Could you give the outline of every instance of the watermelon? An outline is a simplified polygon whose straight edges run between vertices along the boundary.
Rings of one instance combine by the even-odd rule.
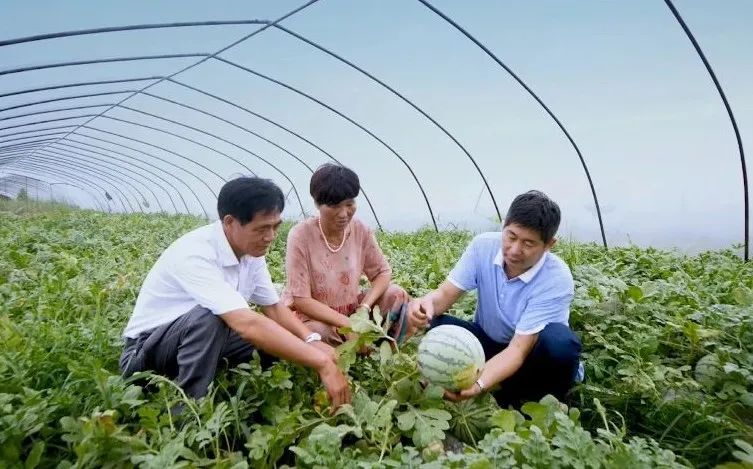
[[[485,356],[481,342],[469,331],[459,326],[451,325],[441,325],[430,329],[420,342],[418,349],[418,363],[421,374],[431,383],[451,391],[455,392],[471,387],[476,380],[485,363]]]
[[[712,389],[719,383],[724,376],[724,370],[717,355],[712,353],[702,357],[695,365],[694,376],[695,380],[707,389]]]

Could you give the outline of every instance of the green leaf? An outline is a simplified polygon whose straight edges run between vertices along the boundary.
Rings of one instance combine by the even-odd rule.
[[[379,350],[380,362],[383,366],[390,361],[393,355],[392,348],[389,341],[385,341],[380,344]]]
[[[749,407],[753,408],[753,393],[749,392],[745,392],[744,394],[740,395],[739,399],[741,403],[742,403],[748,407]]]
[[[372,314],[373,320],[376,325],[381,325],[383,322],[383,317],[381,313],[380,309],[378,305],[375,305],[372,309]]]
[[[40,440],[35,441],[29,454],[24,464],[25,469],[32,469],[36,467],[40,462],[45,446],[44,441]]]
[[[339,345],[336,349],[338,368],[344,372],[347,373],[350,368],[356,361],[357,355],[357,351],[359,348],[357,340],[349,340]]]
[[[399,415],[397,419],[398,427],[401,431],[406,432],[410,430],[414,427],[416,419],[416,414],[411,410],[406,412]]]
[[[396,400],[390,400],[382,405],[379,409],[374,418],[373,422],[373,426],[377,427],[381,429],[388,427],[392,421],[392,417],[395,408],[398,404]]]
[[[742,440],[736,439],[734,442],[736,446],[743,451],[733,451],[732,454],[740,460],[746,463],[753,464],[753,446],[750,444]]]
[[[383,332],[380,326],[375,323],[369,316],[365,309],[358,311],[350,316],[349,315],[350,328],[341,328],[341,329],[350,331],[361,334],[369,332],[374,332],[381,336]]]
[[[490,420],[491,420],[492,425],[501,429],[506,432],[514,432],[517,424],[518,420],[519,413],[513,410],[501,409],[493,414]]]
[[[744,286],[739,286],[733,290],[732,295],[735,301],[738,305],[745,306],[753,306],[753,290]]]
[[[424,388],[423,393],[423,398],[427,401],[441,401],[443,398],[445,390],[441,386],[430,384]]]
[[[626,292],[628,297],[633,300],[633,301],[638,302],[644,297],[643,292],[641,288],[637,286],[633,285],[628,288]]]
[[[550,416],[550,408],[543,404],[535,402],[527,402],[521,407],[521,411],[526,415],[531,416],[532,423],[544,431],[548,430],[551,419]]]

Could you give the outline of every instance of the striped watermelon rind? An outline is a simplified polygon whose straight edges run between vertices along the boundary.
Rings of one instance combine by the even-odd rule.
[[[430,329],[421,341],[418,348],[418,363],[420,372],[428,381],[445,389],[455,392],[471,387],[477,378],[485,363],[485,357],[480,341],[469,331],[459,326],[451,325],[442,325]]]

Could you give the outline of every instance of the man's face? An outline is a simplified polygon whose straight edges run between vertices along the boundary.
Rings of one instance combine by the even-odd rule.
[[[523,273],[532,267],[540,260],[542,255],[554,245],[557,240],[553,239],[547,244],[542,239],[540,234],[535,230],[527,228],[515,223],[512,223],[504,227],[502,234],[503,256],[504,261],[507,272],[513,276],[517,276]]]
[[[246,254],[255,257],[260,257],[266,254],[277,234],[278,229],[282,223],[281,215],[278,211],[266,213],[257,213],[250,222],[245,225],[241,225],[239,221],[230,215],[226,215],[223,219],[223,226],[228,240],[235,254],[239,258]]]

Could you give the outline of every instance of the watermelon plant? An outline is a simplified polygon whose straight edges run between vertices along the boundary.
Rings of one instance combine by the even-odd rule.
[[[360,336],[342,347],[341,360],[351,379],[354,402],[330,416],[318,380],[310,371],[282,362],[263,370],[258,358],[220,374],[207,398],[191,401],[169,380],[148,374],[126,381],[119,376],[117,361],[122,343],[120,336],[146,272],[168,243],[205,221],[186,216],[108,214],[40,204],[0,202],[0,467],[400,467],[712,467],[720,463],[742,468],[751,461],[753,438],[753,264],[743,263],[735,249],[689,255],[634,247],[603,249],[591,244],[559,243],[558,252],[572,268],[577,288],[570,323],[583,341],[587,377],[562,404],[550,398],[515,409],[500,409],[488,394],[459,404],[443,401],[441,385],[422,386],[418,336],[395,350],[368,321],[352,321]],[[470,239],[470,232],[422,230],[412,233],[378,233],[380,244],[392,263],[395,281],[417,297],[440,284]],[[285,233],[281,233],[267,259],[275,282],[282,283]],[[476,301],[467,294],[449,313],[470,318]],[[362,346],[373,347],[370,355],[355,354]],[[186,410],[178,417],[170,411],[180,404]]]

